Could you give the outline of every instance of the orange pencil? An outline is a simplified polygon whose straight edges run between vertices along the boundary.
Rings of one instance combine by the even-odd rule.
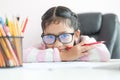
[[[3,58],[1,54],[2,54],[0,50],[0,67],[2,67],[3,63],[2,57]]]
[[[1,44],[0,47],[1,52],[5,63],[5,66],[9,66],[9,61],[8,63],[9,60],[6,54],[5,55],[6,50],[5,52],[6,49],[4,49],[1,43],[0,44]],[[0,40],[2,43],[1,39]],[[7,48],[7,50],[8,50],[8,49]]]
[[[1,67],[5,67],[5,61],[1,51],[0,52],[0,63]]]

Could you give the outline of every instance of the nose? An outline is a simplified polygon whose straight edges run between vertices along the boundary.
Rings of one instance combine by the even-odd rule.
[[[58,48],[63,45],[57,38],[54,44],[54,47],[57,48]]]

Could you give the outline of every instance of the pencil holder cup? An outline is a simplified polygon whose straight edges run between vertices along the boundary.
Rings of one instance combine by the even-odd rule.
[[[22,47],[23,49],[22,45],[22,41],[23,37],[19,36],[8,36],[10,37],[6,36],[0,36],[0,68],[16,67],[22,66],[23,62],[22,61],[22,56],[23,50]]]

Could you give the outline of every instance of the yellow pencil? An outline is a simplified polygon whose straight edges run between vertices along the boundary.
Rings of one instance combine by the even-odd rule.
[[[18,40],[16,37],[20,36],[19,35],[18,30],[17,32],[18,26],[18,24],[15,18],[13,22],[8,20],[8,26],[10,30],[10,32],[13,38],[14,37],[13,39],[12,37],[13,41],[12,41],[15,47],[15,49],[16,53],[15,53],[17,57],[19,65],[20,64],[22,63],[21,60],[22,55],[21,57],[22,54],[19,49],[19,37]]]
[[[21,36],[20,31],[20,26],[19,26],[17,18],[15,16],[14,21],[16,33],[16,36]]]
[[[22,31],[20,31],[17,19],[15,17],[14,22],[14,33],[16,38],[14,38],[14,43],[16,47],[17,54],[19,63],[20,63],[21,66],[22,63],[22,53],[21,49],[22,51],[21,46],[21,33],[20,32]]]
[[[10,32],[13,38],[12,37],[13,41],[12,41],[15,47],[15,49],[16,53],[15,53],[17,57],[18,61],[18,62],[21,66],[22,62],[22,53],[21,49],[22,51],[21,44],[22,46],[21,41],[21,34],[20,25],[19,25],[17,20],[14,16],[13,21],[9,21],[8,19],[8,26],[10,30]]]

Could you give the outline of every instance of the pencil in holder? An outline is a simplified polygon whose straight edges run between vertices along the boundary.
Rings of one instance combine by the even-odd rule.
[[[22,61],[22,55],[23,51],[22,42],[23,37],[19,36],[8,36],[10,37],[6,36],[0,36],[0,66],[1,68],[16,67],[22,66],[23,62]]]

